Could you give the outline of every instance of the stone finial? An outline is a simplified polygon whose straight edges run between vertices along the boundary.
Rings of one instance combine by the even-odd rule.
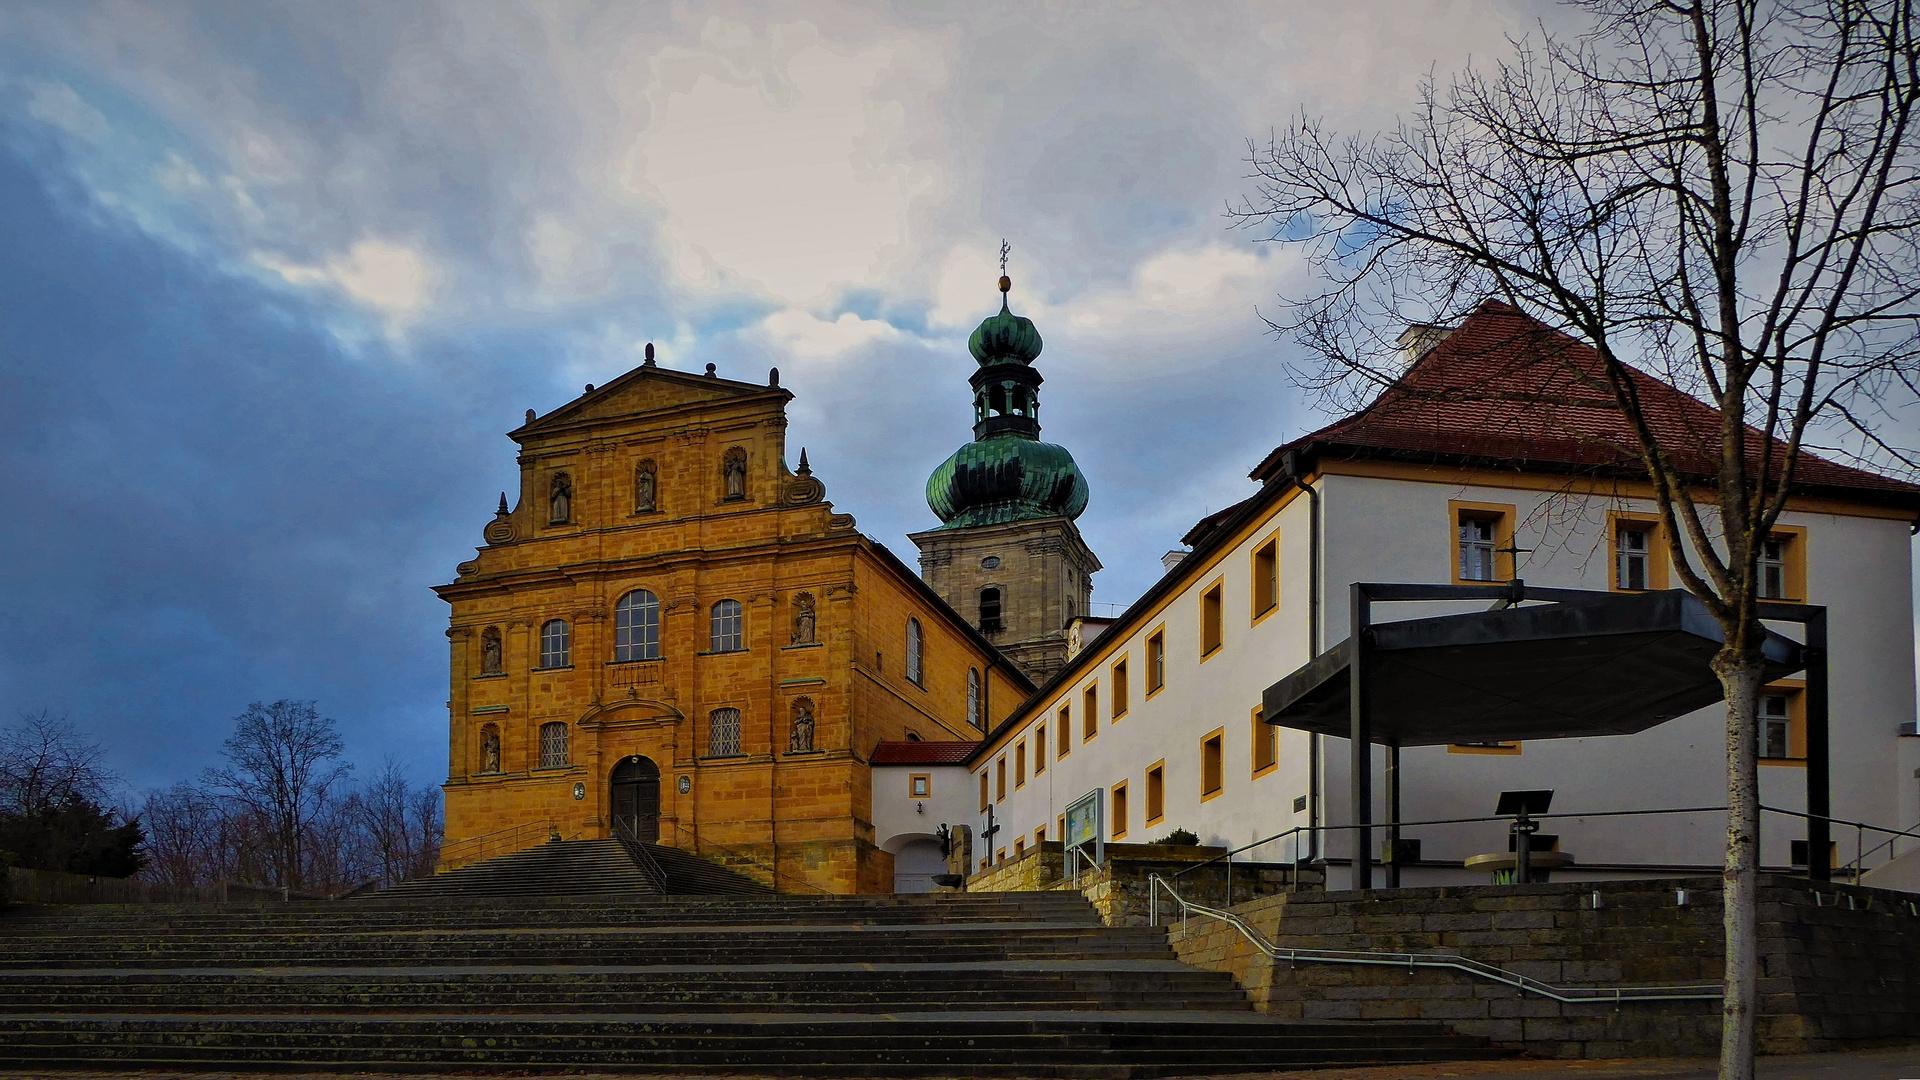
[[[584,386],[584,393],[592,393],[595,389],[595,384],[591,383],[586,383]]]
[[[706,377],[712,378],[716,377],[716,364],[712,363],[707,363],[705,370]]]
[[[536,416],[536,411],[530,408],[525,410],[525,422],[529,424],[535,420]]]
[[[500,495],[497,511],[497,515],[507,515],[509,512],[509,508],[506,494],[503,490]]]
[[[655,348],[653,342],[649,342],[645,344],[644,357],[644,366],[649,367],[657,366],[655,356]]]
[[[777,387],[780,385],[779,380],[779,369],[776,367],[772,367],[769,372],[768,383],[769,387]]]
[[[811,470],[808,461],[806,449],[803,447],[801,451],[797,473],[797,475],[803,476],[807,476],[811,475]]]

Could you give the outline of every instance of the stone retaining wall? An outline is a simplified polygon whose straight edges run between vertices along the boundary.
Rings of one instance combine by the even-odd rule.
[[[1673,880],[1380,890],[1364,901],[1352,893],[1303,893],[1268,897],[1237,905],[1233,910],[1279,948],[1454,953],[1559,986],[1712,983],[1722,978],[1721,894],[1718,879]],[[1720,1018],[1718,1000],[1566,1004],[1470,975],[1445,970],[1273,961],[1226,923],[1197,916],[1170,928],[1170,941],[1182,961],[1232,973],[1261,1011],[1306,1019],[1430,1019],[1517,1049],[1563,1058],[1717,1054]],[[1810,1052],[1920,1037],[1920,908],[1905,894],[1767,876],[1761,896],[1761,1050],[1766,1053]]]
[[[1018,857],[969,877],[965,888],[971,892],[1036,891],[1077,888],[1093,904],[1107,926],[1148,926],[1151,903],[1151,878],[1156,875],[1169,880],[1185,870],[1179,881],[1180,894],[1197,903],[1220,906],[1285,892],[1290,886],[1295,869],[1285,864],[1216,863],[1200,866],[1225,852],[1223,848],[1138,844],[1106,844],[1107,866],[1090,870],[1083,864],[1073,880],[1067,881],[1061,843],[1048,841]],[[1317,885],[1321,879],[1318,870],[1302,869],[1303,881]],[[1163,892],[1160,903],[1163,914],[1169,902]]]

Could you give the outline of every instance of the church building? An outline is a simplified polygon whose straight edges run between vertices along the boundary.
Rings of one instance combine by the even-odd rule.
[[[933,588],[831,506],[802,449],[796,469],[787,466],[785,391],[776,372],[762,385],[661,368],[649,344],[644,365],[508,433],[519,446],[520,490],[484,528],[485,546],[436,592],[450,605],[450,777],[445,789],[447,847],[491,835],[629,838],[699,852],[784,891],[885,892],[893,888],[893,857],[874,838],[871,753],[882,742],[972,742],[1022,702],[1033,684],[972,622],[958,618]]]

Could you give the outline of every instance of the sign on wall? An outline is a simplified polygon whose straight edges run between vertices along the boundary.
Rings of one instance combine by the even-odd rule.
[[[1066,806],[1064,846],[1067,862],[1065,869],[1070,876],[1078,873],[1078,859],[1085,858],[1097,868],[1104,864],[1104,835],[1103,822],[1104,788],[1095,789]]]

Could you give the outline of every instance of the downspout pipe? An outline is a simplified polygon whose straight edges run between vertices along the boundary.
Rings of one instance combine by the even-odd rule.
[[[1288,450],[1282,458],[1283,476],[1309,496],[1309,583],[1308,602],[1310,659],[1321,653],[1322,558],[1321,493],[1306,480],[1301,470],[1297,451]],[[1320,733],[1310,733],[1308,812],[1310,832],[1309,860],[1322,859],[1321,833],[1318,828],[1321,817],[1321,760],[1323,748]]]

